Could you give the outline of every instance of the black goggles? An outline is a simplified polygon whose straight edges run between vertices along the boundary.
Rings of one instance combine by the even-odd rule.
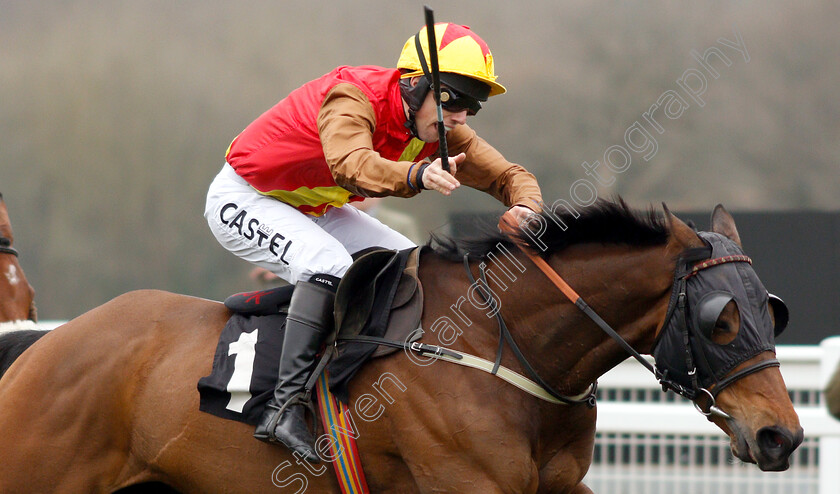
[[[450,112],[457,113],[466,110],[468,115],[475,115],[482,107],[481,102],[473,97],[458,92],[451,88],[446,87],[442,87],[440,96],[442,108]]]

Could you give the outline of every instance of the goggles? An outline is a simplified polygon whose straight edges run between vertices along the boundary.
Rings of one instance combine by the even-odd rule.
[[[449,87],[441,87],[441,107],[450,112],[457,113],[466,110],[468,115],[473,116],[482,108],[481,102],[477,99],[459,92]]]

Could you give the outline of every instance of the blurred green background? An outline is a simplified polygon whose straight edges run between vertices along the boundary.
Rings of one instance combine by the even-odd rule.
[[[423,24],[422,2],[367,0],[349,2],[219,1],[0,1],[0,187],[10,212],[23,267],[35,289],[42,319],[69,319],[133,288],[158,288],[214,299],[255,286],[248,276],[249,266],[217,246],[202,217],[206,187],[223,164],[225,148],[241,129],[293,89],[340,64],[394,66],[402,45]],[[546,201],[570,197],[570,186],[578,179],[590,179],[601,196],[621,195],[640,208],[665,201],[675,211],[707,211],[720,202],[737,215],[738,210],[840,210],[840,28],[840,5],[837,1],[627,2],[481,0],[432,3],[437,20],[468,24],[491,45],[500,82],[509,88],[508,94],[493,98],[470,124],[511,160],[525,166],[539,178]],[[448,199],[429,191],[412,200],[387,199],[387,205],[415,216],[424,230],[447,231],[449,214],[466,211],[483,212],[500,209],[492,199],[473,190],[460,190]],[[657,141],[655,154],[632,152],[628,169],[610,176],[603,165],[605,151],[624,142],[625,132],[637,122]],[[659,133],[642,116],[671,90],[688,104],[672,119],[658,110]],[[690,97],[677,81],[693,70],[706,75],[702,106]],[[719,48],[731,64],[710,57],[717,79],[694,57],[712,47]],[[583,164],[597,161],[604,185],[587,175]],[[734,43],[740,35],[750,60],[720,40]]]

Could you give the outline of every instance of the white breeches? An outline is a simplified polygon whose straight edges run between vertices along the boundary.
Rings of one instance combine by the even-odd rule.
[[[351,254],[375,246],[398,250],[407,249],[416,245],[409,239],[349,204],[339,208],[332,208],[319,217],[308,215],[277,199],[260,194],[235,172],[230,165],[225,164],[210,186],[205,207],[205,217],[215,237],[224,248],[254,265],[267,269],[290,283],[308,280],[313,274],[321,273],[342,277],[352,263]]]

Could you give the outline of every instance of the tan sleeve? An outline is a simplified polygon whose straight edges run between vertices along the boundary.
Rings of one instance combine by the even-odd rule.
[[[466,125],[459,125],[446,134],[450,157],[464,151],[466,158],[457,169],[456,178],[463,184],[488,193],[509,207],[516,205],[525,206],[535,211],[539,211],[542,198],[540,189],[536,178],[521,166],[507,161],[498,151],[476,134],[474,130]]]
[[[321,106],[317,122],[326,161],[337,184],[354,194],[364,197],[380,197],[387,196],[410,197],[416,195],[420,189],[414,189],[408,184],[409,179],[416,188],[416,176],[419,166],[412,162],[387,160],[374,150],[372,139],[376,124],[376,118],[372,105],[362,90],[352,84],[344,83],[336,86],[328,92]]]

